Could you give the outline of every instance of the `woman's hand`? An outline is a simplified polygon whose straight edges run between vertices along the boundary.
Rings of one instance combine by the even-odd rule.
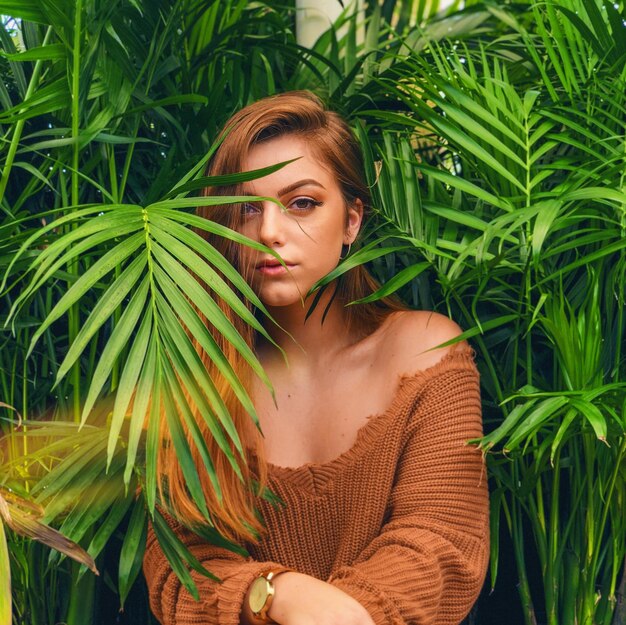
[[[284,572],[277,576],[274,581],[275,595],[268,615],[279,625],[375,625],[368,612],[359,602],[341,590],[327,583],[310,576],[295,572]]]
[[[325,582],[304,574],[289,571],[281,573],[274,578],[273,582],[275,593],[268,615],[278,625],[375,625],[367,610],[357,601],[343,591]],[[251,612],[248,603],[248,596],[246,596],[241,621],[242,625],[252,625],[258,622]]]

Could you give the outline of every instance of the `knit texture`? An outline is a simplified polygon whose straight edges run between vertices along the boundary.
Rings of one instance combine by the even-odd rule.
[[[432,367],[400,379],[392,404],[382,413],[371,416],[360,430],[352,448],[326,463],[309,463],[296,468],[270,466],[270,487],[285,505],[259,504],[268,531],[258,545],[248,545],[248,559],[211,545],[179,525],[174,530],[206,568],[223,580],[219,584],[193,572],[202,599],[197,603],[177,580],[150,529],[144,563],[152,610],[163,625],[237,625],[246,590],[255,577],[269,570],[292,569],[331,583],[358,600],[366,608],[377,625],[457,625],[469,611],[481,588],[487,567],[489,547],[487,479],[481,453],[465,441],[482,435],[479,378],[469,347],[450,352]]]

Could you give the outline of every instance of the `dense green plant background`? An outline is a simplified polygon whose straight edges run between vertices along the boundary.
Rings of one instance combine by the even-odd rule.
[[[191,299],[236,346],[239,339],[194,286],[189,267],[215,281],[214,269],[230,272],[216,252],[193,236],[191,227],[213,228],[192,215],[217,128],[234,110],[264,95],[296,88],[312,89],[350,119],[364,144],[376,211],[362,245],[336,272],[367,261],[387,292],[398,291],[411,306],[447,312],[465,328],[476,350],[482,378],[492,502],[492,598],[483,597],[472,617],[474,623],[618,624],[625,621],[626,489],[626,357],[625,353],[626,211],[626,10],[623,4],[581,0],[467,3],[437,14],[437,2],[367,2],[364,15],[349,8],[311,50],[299,46],[294,35],[294,5],[244,1],[148,0],[0,0],[0,49],[0,320],[0,417],[0,624],[151,622],[139,573],[147,520],[150,514],[183,579],[189,558],[158,520],[154,479],[155,428],[140,428],[151,388],[172,411],[171,429],[185,416],[186,392],[201,402],[217,438],[236,437],[208,379],[190,353],[183,326],[211,342],[185,298]],[[54,525],[96,559],[100,578],[27,536],[37,536],[76,556],[78,549],[47,529]],[[178,438],[177,445],[193,495],[201,502],[188,448],[203,441]],[[223,296],[237,308],[238,296],[223,286]],[[248,295],[245,284],[232,276],[235,288]],[[233,377],[232,384],[244,401],[245,392]],[[145,495],[133,498],[140,481]]]

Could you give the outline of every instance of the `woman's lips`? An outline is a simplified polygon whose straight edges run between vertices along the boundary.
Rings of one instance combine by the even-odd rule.
[[[261,274],[267,276],[277,276],[286,274],[295,266],[289,263],[285,263],[286,267],[280,264],[261,264],[256,267],[256,270]]]

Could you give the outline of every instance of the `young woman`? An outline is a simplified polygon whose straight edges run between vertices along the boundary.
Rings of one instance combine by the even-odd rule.
[[[284,208],[271,200],[197,211],[203,215],[227,225],[277,253],[282,259],[224,240],[212,240],[242,274],[279,325],[261,320],[277,347],[239,322],[239,329],[255,351],[271,381],[276,400],[227,343],[221,344],[235,371],[245,380],[258,412],[263,436],[257,436],[245,411],[201,349],[197,346],[239,428],[247,453],[242,482],[215,446],[214,460],[225,494],[220,506],[205,475],[207,503],[215,526],[225,535],[246,545],[248,558],[207,543],[184,527],[203,522],[187,492],[172,447],[165,441],[160,467],[173,512],[181,522],[171,522],[189,549],[221,582],[194,574],[202,599],[197,603],[181,585],[151,532],[143,565],[153,611],[163,625],[195,623],[233,625],[274,622],[283,625],[458,624],[469,611],[483,583],[488,557],[488,497],[481,453],[465,441],[481,435],[479,384],[471,349],[464,341],[443,349],[437,346],[459,336],[460,328],[447,317],[427,311],[409,311],[387,300],[371,305],[345,305],[372,292],[374,282],[362,268],[350,271],[325,290],[309,318],[309,289],[336,266],[356,241],[370,203],[359,148],[347,124],[309,92],[295,92],[264,99],[241,110],[230,120],[208,174],[255,170],[291,160],[284,168],[236,188],[209,188],[208,194],[264,196],[278,199]],[[265,484],[281,501],[278,505],[256,495]]]

